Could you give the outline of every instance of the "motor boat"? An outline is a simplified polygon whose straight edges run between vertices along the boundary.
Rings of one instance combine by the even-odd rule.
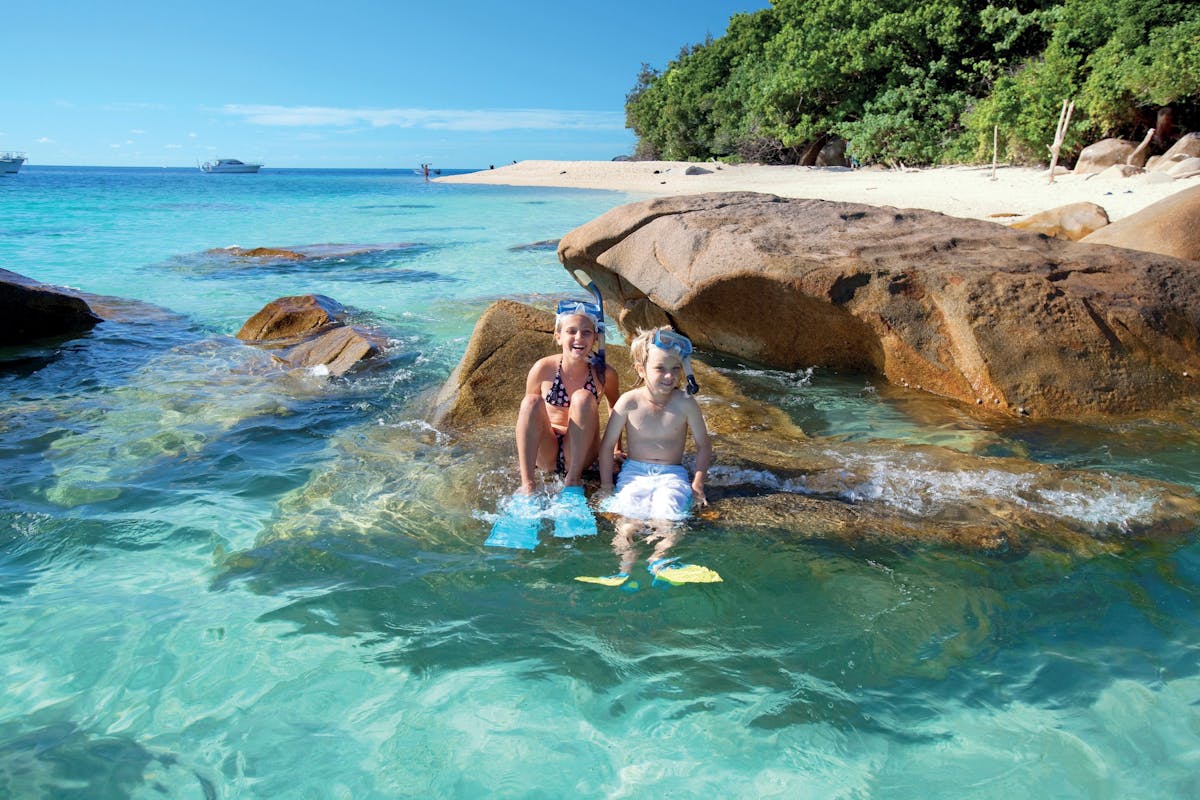
[[[7,152],[0,152],[0,174],[16,174],[27,159],[27,155],[24,153],[9,151]]]
[[[209,173],[257,173],[263,165],[259,163],[248,163],[235,159],[219,159],[215,162],[206,162],[199,166],[202,172]]]

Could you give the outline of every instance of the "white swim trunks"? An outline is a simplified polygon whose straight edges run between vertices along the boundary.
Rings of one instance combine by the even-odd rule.
[[[664,465],[630,460],[624,462],[618,475],[615,494],[602,504],[602,510],[619,514],[626,517],[645,520],[681,520],[686,518],[692,502],[692,490],[686,469],[680,465]]]

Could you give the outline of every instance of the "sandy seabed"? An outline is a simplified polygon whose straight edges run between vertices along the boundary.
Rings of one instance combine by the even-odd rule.
[[[478,172],[437,178],[438,182],[600,189],[650,196],[693,194],[712,192],[751,191],[793,198],[809,198],[931,210],[955,216],[1009,222],[1037,212],[1087,200],[1103,207],[1113,222],[1134,213],[1174,193],[1200,184],[1200,179],[1175,180],[1158,172],[1124,178],[1064,173],[1050,183],[1046,169],[1001,166],[997,168],[962,166],[921,169],[847,168],[747,165],[653,161],[558,161],[530,160]],[[698,167],[707,173],[686,175],[687,167]]]

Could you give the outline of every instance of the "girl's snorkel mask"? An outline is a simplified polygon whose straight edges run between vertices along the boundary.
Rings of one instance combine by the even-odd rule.
[[[556,326],[560,323],[562,318],[566,316],[577,315],[587,316],[598,326],[603,324],[601,310],[596,304],[585,301],[568,299],[559,302],[556,309]]]
[[[682,334],[669,330],[657,330],[651,343],[660,349],[674,351],[680,356],[687,379],[687,387],[686,391],[688,395],[694,395],[700,390],[694,376],[690,361],[690,356],[693,350],[692,342]]]
[[[576,300],[563,300],[558,303],[556,310],[555,327],[558,328],[563,318],[567,316],[578,315],[585,316],[592,320],[595,325],[597,337],[597,352],[593,354],[591,362],[602,381],[604,380],[605,362],[605,327],[602,307],[598,303]]]

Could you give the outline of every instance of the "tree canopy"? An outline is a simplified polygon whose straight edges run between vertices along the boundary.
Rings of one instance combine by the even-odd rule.
[[[925,164],[982,160],[991,158],[994,125],[999,127],[1003,159],[1026,163],[1046,161],[1063,101],[1073,99],[1076,108],[1063,153],[1107,135],[1139,139],[1155,122],[1160,107],[1170,107],[1180,131],[1200,124],[1200,4],[1187,0],[1019,0],[999,3],[976,0],[773,0],[771,8],[733,17],[724,36],[687,47],[661,71],[644,64],[626,103],[627,124],[638,136],[637,156],[678,160],[725,159],[799,164],[829,137],[842,137],[857,160]]]

